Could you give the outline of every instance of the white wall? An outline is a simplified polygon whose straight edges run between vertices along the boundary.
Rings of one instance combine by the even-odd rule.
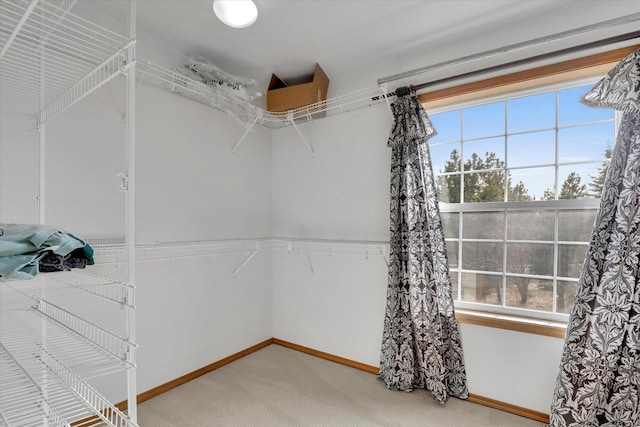
[[[293,127],[274,130],[273,157],[273,231],[275,236],[374,240],[389,241],[388,209],[389,205],[389,152],[386,146],[388,134],[392,121],[386,105],[378,105],[371,108],[331,117],[301,125],[300,130],[311,140],[316,154],[312,157]]]
[[[387,268],[382,257],[378,256],[342,255],[310,254],[309,258],[313,271],[307,266],[307,260],[294,253],[274,253],[273,258],[273,335],[277,338],[378,367],[386,297]]]
[[[557,338],[467,324],[460,324],[464,352],[470,392],[490,398],[546,413],[549,412],[551,401],[560,364],[560,359],[564,340]]]
[[[38,143],[39,139],[37,134],[26,132],[30,125],[28,116],[23,115],[0,112],[0,222],[11,223],[17,222],[38,223],[39,209],[33,198],[38,195]]]
[[[252,132],[234,154],[231,149],[245,129],[225,114],[161,91],[144,88],[140,91],[137,121],[138,143],[137,231],[140,242],[251,238],[271,235],[271,132],[263,128]],[[143,391],[202,367],[271,337],[271,307],[264,302],[270,300],[271,263],[269,254],[259,254],[233,278],[231,273],[243,262],[244,254],[170,261],[148,261],[140,263],[138,271],[138,292],[139,390]]]
[[[386,146],[392,119],[385,104],[320,120],[300,127],[311,137],[317,153],[312,159],[293,129],[274,130],[273,159],[273,230],[276,235],[319,238],[389,240],[389,177],[391,149]],[[313,276],[298,255],[277,253],[273,257],[273,331],[274,337],[378,367],[386,297],[387,277],[386,267],[380,257],[363,258],[351,255],[310,255],[315,272]],[[563,340],[559,339],[498,329],[462,324],[461,332],[466,361],[470,392],[534,410],[548,412],[559,364]]]

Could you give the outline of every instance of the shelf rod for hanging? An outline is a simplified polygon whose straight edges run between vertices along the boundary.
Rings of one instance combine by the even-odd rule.
[[[640,21],[640,13],[635,13],[626,16],[609,20],[546,36],[474,54],[451,60],[446,61],[378,79],[376,84],[380,85],[390,82],[404,79],[437,70],[467,63],[503,54],[546,44],[590,32],[614,26],[622,25]],[[611,38],[612,39],[620,38],[616,41],[624,41],[633,39],[638,37],[638,31]],[[587,48],[601,46],[602,41],[579,46],[579,51]],[[574,50],[574,48],[569,48],[559,52],[568,53]],[[414,89],[418,90],[419,86],[413,86]],[[606,44],[612,44],[611,40]]]

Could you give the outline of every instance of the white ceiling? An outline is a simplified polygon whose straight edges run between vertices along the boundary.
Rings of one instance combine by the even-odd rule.
[[[362,87],[374,86],[376,78],[441,61],[476,53],[634,13],[640,12],[640,1],[524,0],[254,0],[259,10],[257,22],[247,29],[228,28],[214,16],[211,0],[137,0],[138,30],[186,54],[197,54],[205,56],[229,73],[257,79],[265,88],[272,72],[285,80],[311,73],[316,62],[320,63],[334,84],[341,80],[358,83],[358,76],[368,76]],[[640,28],[640,23],[618,27],[520,53],[520,56],[541,53],[551,49],[579,44],[593,39],[627,32]],[[127,0],[84,0],[83,7],[89,7],[126,23]],[[490,60],[504,62],[507,57]]]

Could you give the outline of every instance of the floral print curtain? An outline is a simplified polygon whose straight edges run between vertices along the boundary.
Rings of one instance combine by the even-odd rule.
[[[640,236],[640,49],[626,58],[583,97],[583,102],[589,106],[610,108],[622,111],[623,115],[605,182],[599,208],[569,321],[561,364],[551,408],[550,427],[582,427],[601,426],[640,427],[640,274],[639,270]]]
[[[406,391],[421,388],[429,390],[437,401],[444,404],[450,396],[468,398],[466,374],[458,326],[454,313],[451,282],[443,233],[428,145],[428,141],[436,131],[417,97],[406,88],[396,90],[397,100],[392,106],[395,120],[388,143],[392,149],[391,172],[391,243],[386,310],[383,335],[379,378],[391,389]]]

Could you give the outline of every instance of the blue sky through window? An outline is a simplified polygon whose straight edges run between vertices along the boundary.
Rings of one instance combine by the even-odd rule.
[[[579,173],[582,185],[590,183],[605,159],[605,149],[613,146],[615,139],[614,111],[587,107],[580,102],[580,97],[590,89],[591,84],[577,87],[486,104],[430,115],[439,134],[430,140],[430,150],[435,175],[442,172],[454,149],[465,163],[476,152],[482,159],[490,152],[506,163],[513,183],[523,182],[530,196],[540,201],[545,190],[553,188],[555,181],[555,165],[557,153],[559,188],[571,172]],[[529,166],[539,166],[531,169],[523,168]]]

